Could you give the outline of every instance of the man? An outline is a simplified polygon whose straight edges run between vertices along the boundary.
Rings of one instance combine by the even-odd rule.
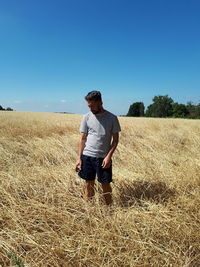
[[[84,193],[83,198],[86,200],[90,200],[94,195],[94,188],[96,173],[98,178],[98,182],[101,183],[106,204],[111,206],[112,202],[112,189],[110,184],[112,181],[112,156],[118,144],[119,140],[119,133],[121,129],[117,116],[108,111],[103,108],[103,104],[100,91],[91,91],[84,97],[90,110],[88,113],[83,116],[80,127],[80,131],[81,135],[78,154],[78,158],[76,164],[76,171],[81,178],[85,180],[84,189]]]

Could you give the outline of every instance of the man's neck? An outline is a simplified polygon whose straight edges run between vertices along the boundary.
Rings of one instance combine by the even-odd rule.
[[[101,113],[105,112],[105,109],[103,107],[99,113]]]
[[[106,111],[102,106],[102,109],[101,107],[99,111],[94,113],[91,111],[94,115],[99,115],[105,112]]]
[[[106,110],[104,108],[100,108],[102,109],[97,113],[95,114],[101,114],[105,112]]]

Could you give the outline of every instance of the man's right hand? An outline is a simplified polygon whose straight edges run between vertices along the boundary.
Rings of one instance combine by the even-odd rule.
[[[79,157],[79,159],[77,159],[76,164],[75,171],[78,172],[81,170],[82,161]]]

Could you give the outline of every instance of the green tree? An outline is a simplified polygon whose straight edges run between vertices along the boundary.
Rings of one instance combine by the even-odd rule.
[[[129,108],[129,110],[126,116],[132,116],[137,117],[144,116],[144,108],[145,110],[144,103],[142,102],[136,102],[132,104],[131,104]]]
[[[188,112],[188,117],[193,118],[195,118],[197,116],[196,111],[196,106],[191,102],[193,101],[188,101],[186,106],[188,110],[189,114]]]
[[[168,95],[163,95],[165,96],[157,95],[159,96],[154,96],[153,100],[153,104],[151,104],[147,107],[146,116],[149,117],[167,117],[172,116],[173,112],[173,108],[172,107],[174,102],[172,98],[168,97]]]
[[[200,116],[200,104],[199,102],[196,106],[196,114],[199,118]]]
[[[175,102],[172,106],[173,112],[173,117],[186,117],[189,113],[188,109],[187,109],[186,105],[182,104],[180,104],[176,102],[176,104]]]
[[[13,109],[9,107],[8,106],[6,110],[9,111],[13,111]]]
[[[13,111],[13,109],[9,107],[8,106],[5,110],[0,104],[0,110],[9,111]]]
[[[153,104],[150,104],[147,108],[145,115],[147,117],[155,117],[154,114],[154,108]]]

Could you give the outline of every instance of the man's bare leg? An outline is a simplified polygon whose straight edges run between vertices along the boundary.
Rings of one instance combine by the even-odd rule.
[[[83,198],[86,200],[91,200],[95,193],[94,188],[95,180],[91,180],[93,181],[86,181],[84,185],[84,191]]]
[[[110,183],[101,183],[103,191],[103,196],[104,194],[105,201],[107,205],[111,205],[113,201],[112,200],[112,189]]]

